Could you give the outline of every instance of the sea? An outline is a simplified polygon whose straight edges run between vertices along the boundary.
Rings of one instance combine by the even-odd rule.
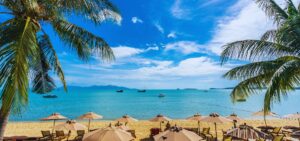
[[[11,115],[10,121],[38,121],[42,118],[56,112],[61,114],[71,119],[76,119],[81,115],[87,112],[94,112],[103,116],[103,120],[113,120],[127,114],[135,118],[142,120],[150,119],[158,114],[162,114],[173,119],[184,119],[197,113],[204,115],[208,115],[211,113],[218,113],[223,116],[226,116],[235,113],[239,116],[245,118],[254,118],[251,114],[262,109],[264,93],[252,95],[244,102],[232,103],[230,96],[231,89],[212,89],[208,90],[186,89],[162,90],[146,90],[146,92],[139,92],[135,89],[126,89],[121,93],[115,91],[118,89],[104,89],[97,87],[70,87],[67,93],[61,88],[54,91],[51,94],[59,96],[56,98],[43,98],[43,95],[38,95],[30,92],[29,97],[29,103],[20,114]],[[280,103],[273,104],[272,108],[275,113],[282,116],[287,114],[299,112],[300,110],[300,90],[296,90],[288,94],[288,97],[283,98]],[[159,97],[160,93],[166,96],[164,97]]]

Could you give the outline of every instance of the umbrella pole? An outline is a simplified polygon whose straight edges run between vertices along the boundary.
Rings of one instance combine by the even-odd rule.
[[[200,121],[198,121],[198,134],[200,134]]]
[[[300,118],[298,118],[299,128],[300,126]]]
[[[162,127],[161,126],[162,122],[160,122],[160,131],[162,131]]]
[[[55,124],[56,120],[52,120],[54,121],[53,124],[52,135],[54,132]]]
[[[214,125],[215,123],[215,129],[216,139],[217,141],[217,125],[215,121]]]
[[[90,132],[90,120],[92,119],[89,119],[88,128],[88,132]]]

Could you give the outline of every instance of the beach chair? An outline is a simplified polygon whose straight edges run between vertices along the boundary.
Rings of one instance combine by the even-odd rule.
[[[135,130],[127,130],[127,132],[131,133],[132,137],[136,138]]]
[[[202,132],[200,132],[200,136],[207,140],[209,140],[213,139],[213,135],[211,134],[210,133],[210,128],[203,128]]]
[[[68,136],[69,135],[65,135],[64,131],[60,130],[61,131],[56,131],[56,137],[55,135],[54,140],[56,140],[60,141],[67,138]]]
[[[81,141],[82,140],[85,133],[85,130],[77,130],[77,135],[74,140],[77,141]]]
[[[153,138],[153,136],[154,136],[160,133],[160,128],[151,128],[150,131],[150,137]]]
[[[53,137],[50,131],[41,131],[42,137],[37,140],[42,141],[46,141],[54,139],[53,138]]]

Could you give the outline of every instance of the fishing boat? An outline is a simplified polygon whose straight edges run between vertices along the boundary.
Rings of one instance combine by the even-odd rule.
[[[144,88],[143,90],[139,90],[136,92],[142,92],[140,93],[145,92],[147,91],[145,90]]]
[[[57,96],[55,95],[44,95],[43,98],[57,98]]]
[[[123,90],[118,90],[115,92],[122,93],[125,91]]]
[[[241,98],[236,100],[238,102],[246,102],[246,99],[245,98]]]
[[[158,97],[161,98],[165,97],[165,95],[163,94],[159,94]]]

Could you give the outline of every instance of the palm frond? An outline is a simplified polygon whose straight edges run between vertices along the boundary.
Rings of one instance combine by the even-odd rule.
[[[83,16],[89,20],[92,20],[95,24],[99,24],[106,20],[111,20],[115,22],[120,23],[122,18],[121,18],[119,10],[113,4],[107,0],[75,0],[77,1],[69,0],[58,0],[57,3],[59,9],[63,11],[71,14],[75,13],[76,15]]]
[[[287,19],[288,19],[288,14],[273,0],[256,0],[256,2],[262,9],[266,14],[268,16],[273,19],[274,19],[274,22],[279,25]]]
[[[43,50],[41,50],[41,45],[39,50],[40,54],[40,57],[36,59],[38,60],[33,61],[33,77],[34,77],[32,81],[33,87],[32,91],[35,93],[40,94],[44,94],[50,92],[56,88],[56,86],[54,80],[50,77],[48,73],[49,73],[50,67],[45,55],[44,54]]]
[[[293,52],[296,52],[300,50],[298,49],[293,49],[287,46],[273,42],[258,40],[245,40],[241,41],[238,41],[230,43],[222,47],[225,48],[221,54],[221,63],[224,64],[229,58],[234,59],[247,60],[252,61],[256,61],[272,59],[286,55],[298,55]]]
[[[2,110],[3,110],[1,114],[5,114],[9,112],[11,107],[12,106],[15,95],[17,95],[23,98],[23,100],[27,102],[28,94],[28,80],[29,66],[28,59],[30,56],[34,58],[37,47],[35,32],[36,32],[36,28],[35,24],[32,23],[30,17],[28,17],[25,22],[23,19],[19,19],[18,18],[19,22],[16,22],[16,27],[20,32],[16,32],[20,34],[16,34],[18,40],[17,40],[12,44],[10,46],[12,49],[13,54],[12,55],[8,61],[10,62],[9,68],[10,72],[5,76],[1,76],[1,77],[5,77],[7,78],[2,85],[1,100],[2,98]]]
[[[299,70],[300,64],[300,60],[298,57],[297,59],[288,61],[285,63],[273,74],[271,78],[270,83],[266,92],[264,102],[264,111],[266,112],[270,111],[272,104],[272,103],[281,101],[281,96],[286,96],[288,92],[294,90],[296,85],[297,87],[300,83],[300,74],[299,76],[300,68]]]
[[[272,29],[274,30],[269,30],[264,33],[260,39],[260,40],[264,41],[268,41],[272,42],[275,41],[277,32],[277,30],[276,30]]]
[[[52,23],[53,27],[58,34],[61,40],[62,40],[70,47],[76,50],[79,57],[80,58],[85,61],[89,60],[89,56],[90,57],[92,52],[101,57],[102,59],[107,61],[114,60],[114,57],[112,49],[109,46],[103,39],[87,31],[82,28],[63,20],[58,20]]]
[[[234,88],[231,93],[231,98],[233,102],[237,101],[237,100],[246,98],[250,95],[252,94],[256,94],[258,91],[259,90],[264,88],[269,80],[268,79],[270,75],[270,73],[265,74],[259,75],[246,79],[241,82],[236,86]]]
[[[54,47],[53,47],[49,37],[46,33],[46,32],[42,30],[43,32],[43,34],[39,36],[38,37],[38,42],[39,46],[43,53],[50,66],[50,69],[53,69],[56,73],[57,75],[60,79],[64,87],[65,91],[67,91],[67,86],[65,78],[64,73],[57,55],[55,50]]]

